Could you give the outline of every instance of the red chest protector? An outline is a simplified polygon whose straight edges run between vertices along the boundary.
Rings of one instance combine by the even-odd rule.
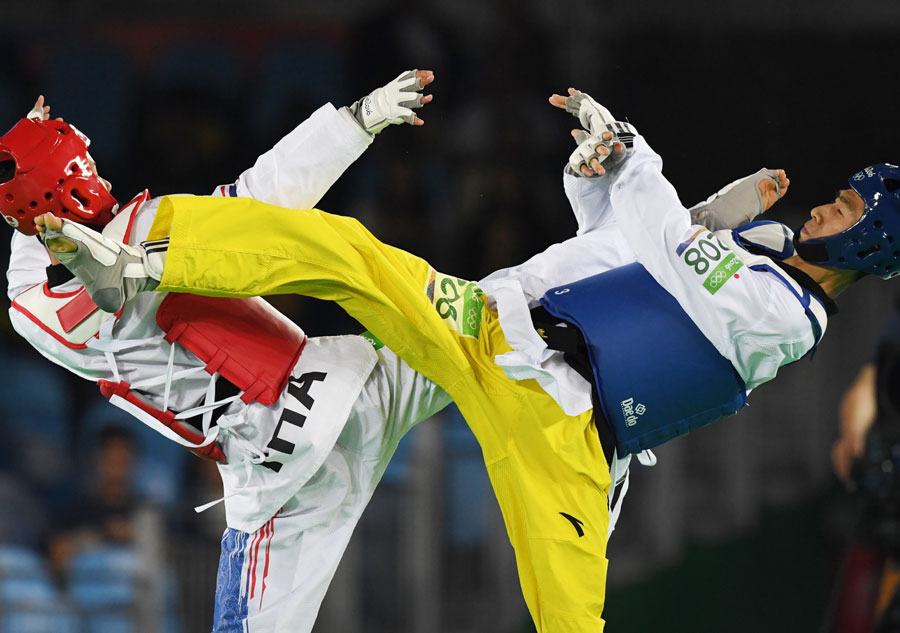
[[[211,375],[217,372],[243,392],[240,399],[248,404],[255,401],[267,406],[275,403],[279,398],[305,345],[306,337],[302,330],[260,298],[235,299],[227,298],[213,298],[189,294],[171,293],[164,299],[157,311],[157,323],[166,334],[165,338],[170,344],[179,343],[206,363],[205,370]],[[99,386],[104,396],[116,405],[130,410],[132,414],[151,426],[161,423],[166,428],[157,430],[202,457],[222,462],[226,459],[215,441],[215,435],[205,437],[181,423],[172,411],[156,408],[134,394],[128,383],[99,380]]]
[[[157,312],[157,323],[166,334],[165,339],[170,343],[179,343],[207,363],[206,371],[212,374],[217,372],[244,392],[240,399],[248,404],[255,401],[268,406],[277,401],[285,387],[306,342],[306,337],[302,330],[261,298],[236,299],[228,298],[214,298],[189,294],[171,293],[164,299]]]

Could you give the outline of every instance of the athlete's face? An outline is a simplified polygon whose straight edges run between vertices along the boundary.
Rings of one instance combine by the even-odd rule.
[[[822,238],[835,235],[851,227],[858,222],[864,212],[864,204],[860,196],[850,188],[838,192],[834,200],[830,203],[813,208],[810,213],[811,217],[803,226],[800,233],[799,241],[803,242],[810,239]]]
[[[111,183],[99,176],[96,163],[89,153],[87,153],[87,158],[89,162],[91,169],[98,179],[108,192],[111,192]]]

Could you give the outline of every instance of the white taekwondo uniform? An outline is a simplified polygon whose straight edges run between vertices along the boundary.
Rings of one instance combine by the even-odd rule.
[[[306,386],[312,407],[292,396],[287,387],[273,406],[234,401],[217,420],[214,431],[228,462],[218,464],[224,485],[227,523],[216,600],[215,631],[309,631],[349,538],[402,436],[413,426],[450,403],[443,391],[411,369],[386,348],[375,349],[369,341],[356,335],[308,339],[292,372],[293,380],[306,375],[325,376]],[[15,232],[7,280],[13,327],[49,360],[88,380],[126,381],[146,402],[175,412],[202,411],[211,400],[213,378],[204,369],[205,363],[181,345],[167,343],[155,317],[165,293],[143,293],[126,304],[119,318],[85,306],[80,282],[75,278],[51,289],[47,283],[48,253],[37,239]],[[327,103],[267,152],[233,184],[218,187],[212,195],[249,197],[291,208],[311,208],[373,140],[355,122]],[[103,233],[136,244],[150,229],[159,201],[144,193],[125,206]],[[292,443],[296,447],[277,472],[264,465],[273,436]],[[301,428],[278,422],[286,408],[306,418]],[[63,316],[67,309],[85,318],[73,328]]]

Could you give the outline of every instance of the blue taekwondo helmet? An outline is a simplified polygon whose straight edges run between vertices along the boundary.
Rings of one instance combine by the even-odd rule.
[[[860,220],[851,227],[836,235],[799,242],[800,229],[795,232],[794,243],[797,254],[810,263],[841,269],[859,270],[886,279],[900,274],[900,167],[888,164],[875,164],[856,173],[849,178],[849,185],[863,200],[865,207]]]

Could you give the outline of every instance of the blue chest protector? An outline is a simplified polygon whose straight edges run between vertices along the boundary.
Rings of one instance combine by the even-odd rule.
[[[616,438],[617,452],[621,456],[653,447],[736,412],[747,402],[745,385],[730,362],[718,352],[670,294],[662,288],[640,264],[634,263],[548,291],[540,301],[550,313],[578,327],[586,342],[601,406]]]

